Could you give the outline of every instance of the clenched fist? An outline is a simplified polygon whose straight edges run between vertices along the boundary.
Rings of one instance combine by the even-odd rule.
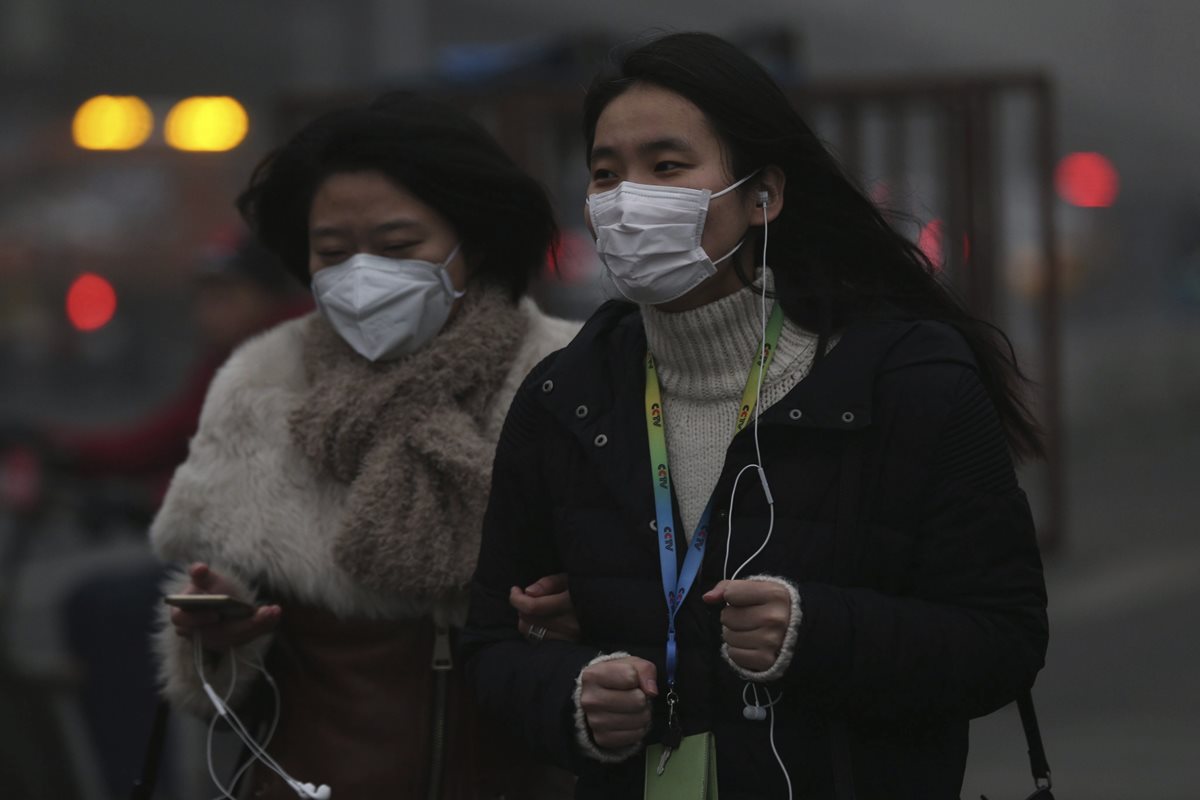
[[[658,695],[655,664],[640,658],[629,656],[597,663],[585,668],[581,676],[581,706],[594,741],[601,748],[618,749],[639,743],[646,736],[651,724],[652,699]]]
[[[751,580],[723,580],[702,597],[708,604],[727,603],[721,614],[722,634],[731,660],[743,669],[752,672],[763,672],[769,670],[778,658],[791,621],[792,604],[790,592],[783,586],[773,581]]]

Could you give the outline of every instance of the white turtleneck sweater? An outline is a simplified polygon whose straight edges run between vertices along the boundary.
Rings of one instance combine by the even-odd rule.
[[[666,441],[675,491],[680,504],[681,522],[689,540],[720,475],[752,361],[758,349],[762,331],[760,290],[749,286],[704,306],[681,312],[664,312],[652,306],[641,307],[649,348],[654,356],[663,397]],[[809,373],[815,355],[818,337],[785,319],[776,351],[764,380],[760,408],[764,411],[783,397]],[[766,310],[769,316],[773,302],[768,296]]]

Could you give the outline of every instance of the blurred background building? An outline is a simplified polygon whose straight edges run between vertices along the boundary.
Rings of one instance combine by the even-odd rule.
[[[727,36],[750,49],[768,66],[871,194],[932,257],[971,305],[1006,328],[1026,369],[1041,382],[1037,400],[1055,441],[1052,464],[1027,467],[1023,477],[1042,524],[1051,594],[1052,643],[1037,693],[1049,755],[1063,797],[1188,799],[1200,792],[1200,647],[1192,618],[1200,608],[1200,419],[1200,108],[1190,84],[1200,73],[1200,6],[1190,0],[1015,2],[824,0],[556,3],[545,0],[257,0],[253,2],[0,0],[0,567],[0,778],[36,797],[120,795],[148,730],[131,721],[128,748],[106,748],[88,722],[89,664],[76,656],[63,614],[79,586],[146,561],[143,528],[157,498],[153,467],[83,467],[87,436],[135,431],[180,402],[215,349],[201,298],[216,263],[232,263],[238,237],[232,200],[262,154],[314,113],[398,87],[424,90],[469,106],[555,197],[565,233],[559,268],[535,289],[549,311],[583,318],[598,301],[595,258],[582,224],[582,195],[587,177],[577,119],[583,88],[614,45],[651,32],[700,29]],[[1002,712],[976,724],[965,796],[1025,796],[1024,747],[1015,713]],[[192,773],[177,796],[190,798],[205,779]],[[196,754],[185,727],[177,752]]]

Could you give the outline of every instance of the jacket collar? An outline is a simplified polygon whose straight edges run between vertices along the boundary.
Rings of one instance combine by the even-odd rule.
[[[970,363],[970,354],[944,335],[945,325],[901,320],[870,320],[855,323],[844,329],[836,346],[814,364],[810,374],[786,395],[763,413],[759,424],[853,431],[871,425],[875,381],[882,371],[930,360],[956,360]],[[559,354],[546,377],[553,390],[541,393],[544,404],[563,425],[593,439],[607,427],[627,432],[629,415],[642,425],[646,338],[637,306],[612,300],[594,314],[571,344]],[[912,339],[924,340],[918,357],[897,346]]]

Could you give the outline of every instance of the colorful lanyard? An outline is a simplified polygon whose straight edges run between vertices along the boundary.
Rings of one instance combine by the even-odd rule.
[[[670,488],[670,475],[664,428],[661,393],[653,357],[648,351],[646,358],[647,376],[645,394],[646,413],[657,526],[660,546],[660,563],[664,592],[668,610],[668,632],[666,650],[667,686],[674,689],[677,659],[675,618],[698,572],[703,558],[714,499],[710,496],[693,536],[681,570],[676,569],[676,536]],[[751,422],[757,402],[759,382],[768,369],[778,341],[783,321],[782,309],[777,303],[770,316],[760,352],[751,365],[734,429],[735,436]]]

